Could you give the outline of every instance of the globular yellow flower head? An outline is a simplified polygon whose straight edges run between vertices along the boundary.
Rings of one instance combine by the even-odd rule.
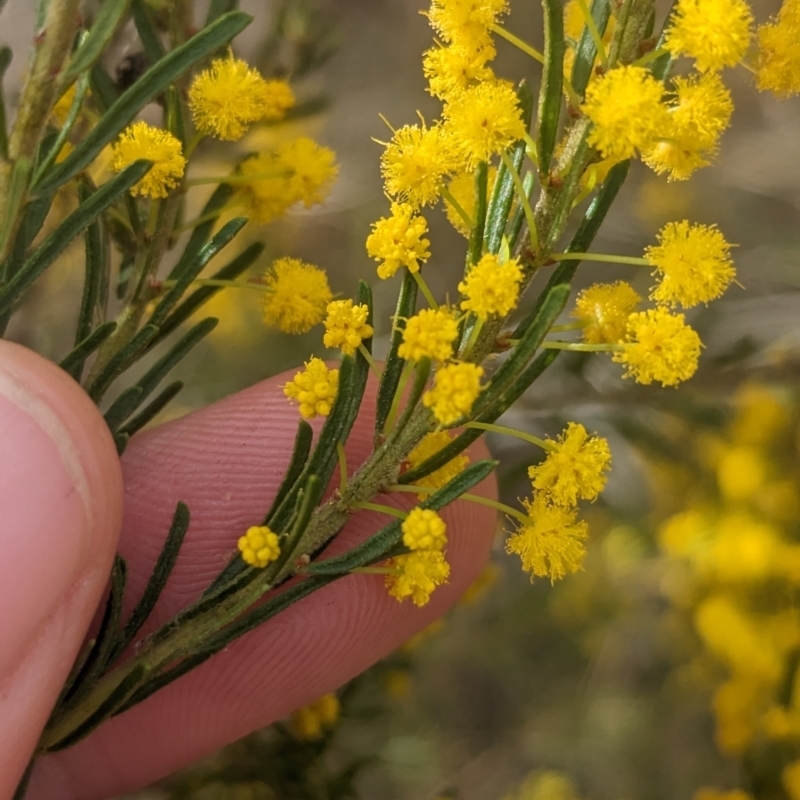
[[[408,360],[417,360],[428,357],[433,362],[445,362],[453,356],[453,345],[458,335],[458,325],[451,311],[445,307],[437,309],[423,309],[417,314],[408,319],[403,334],[403,341],[398,350],[399,356]]]
[[[338,173],[334,152],[306,137],[300,137],[284,144],[275,152],[258,154],[245,159],[239,167],[239,173],[245,180],[237,184],[237,196],[251,220],[257,224],[266,224],[283,215],[294,204],[302,201],[306,209],[325,200]]]
[[[446,102],[455,99],[466,89],[477,82],[490,80],[494,78],[493,70],[486,64],[495,58],[496,50],[490,41],[476,48],[460,44],[445,46],[438,45],[425,52],[423,59],[423,72],[429,83],[430,94]]]
[[[278,537],[268,526],[253,526],[248,528],[245,534],[238,539],[237,546],[245,562],[254,567],[262,568],[278,559],[281,551]]]
[[[609,284],[595,284],[581,291],[576,300],[572,316],[585,323],[582,333],[583,340],[590,344],[616,343],[624,338],[629,317],[642,299],[629,283],[621,281]]]
[[[312,419],[318,416],[327,416],[330,412],[338,390],[339,369],[329,369],[321,359],[313,357],[304,366],[304,370],[296,373],[293,380],[283,386],[284,396],[298,403],[301,416],[307,419]]]
[[[419,272],[420,263],[425,263],[430,256],[430,242],[425,236],[428,230],[426,218],[414,213],[414,207],[408,203],[391,203],[391,215],[387,218],[382,218],[373,224],[371,234],[367,237],[366,246],[369,256],[380,262],[377,272],[380,278],[387,279],[393,276],[403,265],[413,273]]]
[[[786,0],[782,4],[778,17],[759,27],[757,31],[758,49],[756,67],[756,78],[758,90],[769,91],[781,98],[787,98],[800,92],[800,2],[796,0]]]
[[[716,72],[707,72],[675,79],[675,102],[669,106],[669,126],[664,135],[664,139],[643,152],[642,159],[658,174],[668,173],[669,180],[686,180],[697,169],[708,165],[716,152],[719,137],[728,126],[733,109],[730,93]]]
[[[329,348],[340,348],[344,355],[353,355],[364,339],[369,339],[373,334],[373,327],[368,323],[369,309],[366,304],[354,304],[351,299],[331,301],[327,307],[327,316],[325,320],[325,332],[323,340],[324,345]]]
[[[666,37],[665,46],[674,56],[685,55],[694,58],[697,69],[701,71],[718,71],[726,67],[735,66],[746,54],[752,35],[753,14],[745,0],[678,0]]]
[[[435,431],[426,435],[410,452],[407,458],[409,468],[415,468],[439,452],[453,440],[450,434],[446,431]],[[435,490],[445,485],[463,471],[469,462],[469,457],[462,453],[453,458],[443,466],[415,482],[414,485]],[[418,494],[418,499],[423,499],[427,496],[428,492],[422,492]]]
[[[542,463],[528,468],[528,474],[535,489],[544,494],[556,505],[573,506],[579,499],[594,500],[604,488],[607,478],[606,473],[611,463],[611,453],[607,442],[604,438],[588,434],[584,426],[571,421],[558,440],[551,443],[551,447]]]
[[[288,726],[294,736],[302,741],[313,741],[319,739],[326,728],[331,728],[338,721],[341,711],[340,703],[335,694],[331,693],[325,695],[314,702],[293,712],[290,718]]]
[[[238,166],[238,174],[248,180],[236,186],[236,195],[250,221],[259,225],[263,225],[283,216],[286,212],[298,199],[292,191],[286,176],[286,170],[278,161],[275,153],[265,153],[248,157]]]
[[[390,595],[399,601],[410,597],[416,606],[421,607],[427,604],[433,591],[440,585],[446,583],[450,573],[450,566],[440,550],[420,550],[394,557],[387,563],[394,571],[386,575],[385,584]]]
[[[447,188],[450,194],[471,220],[474,218],[476,193],[475,188],[475,174],[472,170],[459,173],[449,181]],[[444,208],[448,220],[459,233],[466,237],[470,237],[471,229],[462,216],[446,198]],[[493,165],[488,168],[487,183],[490,193],[496,180],[497,168]]]
[[[152,161],[153,165],[147,174],[131,188],[131,194],[149,197],[154,199],[168,197],[169,190],[178,186],[184,174],[186,161],[182,154],[182,147],[180,141],[168,131],[154,127],[140,121],[133,124],[123,131],[112,150],[112,168],[117,171],[121,171],[138,160],[144,159]]]
[[[416,508],[411,510],[401,526],[403,543],[412,551],[431,550],[443,550],[447,543],[446,528],[446,523],[434,510]]]
[[[305,333],[323,320],[328,305],[333,299],[325,272],[317,267],[293,258],[283,258],[274,262],[267,272],[264,279],[265,290],[262,305],[265,323],[269,326],[291,334]]]
[[[195,126],[200,133],[231,141],[241,138],[252,123],[266,118],[280,119],[294,103],[294,97],[288,85],[281,81],[268,82],[244,61],[230,57],[213,60],[210,68],[195,77],[189,90],[189,104]]]
[[[666,305],[680,305],[687,308],[716,299],[726,290],[735,277],[735,270],[730,255],[730,246],[716,226],[692,225],[686,220],[667,224],[658,234],[659,245],[647,247],[644,258],[655,267],[655,272],[661,279],[651,294],[651,299]]]
[[[454,143],[460,158],[469,169],[474,169],[480,163],[503,151],[516,141],[522,139],[526,132],[516,91],[510,82],[498,80],[481,82],[466,89],[444,108],[443,114],[446,120],[446,128]]]
[[[589,136],[589,144],[597,148],[604,158],[623,159],[633,157],[637,151],[646,149],[667,130],[669,121],[667,109],[662,103],[663,87],[646,68],[634,66],[622,66],[610,70],[601,77],[591,81],[588,86],[582,110],[594,124]]]
[[[522,526],[506,541],[506,551],[520,556],[523,570],[534,576],[549,577],[552,582],[580,569],[585,553],[584,543],[588,536],[588,524],[584,521],[576,521],[577,509],[549,503],[545,496],[536,495],[532,501],[523,501],[530,521]]]
[[[452,425],[471,412],[474,403],[480,391],[480,380],[484,373],[483,368],[473,363],[453,363],[442,367],[436,372],[432,389],[423,394],[423,406],[430,408],[439,424],[446,426]]]
[[[657,381],[666,386],[674,386],[692,376],[696,371],[702,344],[699,336],[685,321],[684,314],[671,314],[663,307],[640,312],[636,312],[629,317],[626,334],[626,343],[622,349],[611,356],[614,361],[625,365],[627,369],[624,377],[633,377],[638,383],[647,384]]]
[[[407,125],[395,131],[392,140],[387,144],[381,159],[381,168],[387,193],[409,203],[414,209],[435,203],[439,199],[444,179],[456,166],[454,141],[441,124],[429,128],[422,124],[413,126]]]
[[[308,137],[299,137],[282,144],[277,151],[277,161],[279,169],[285,170],[289,173],[286,179],[288,193],[294,198],[294,202],[302,201],[306,209],[320,203],[326,199],[337,176],[339,168],[336,162],[335,154],[331,149],[318,144]]]
[[[505,316],[515,309],[518,303],[520,286],[523,276],[521,265],[515,257],[501,264],[496,255],[487,252],[469,271],[463,281],[459,283],[458,289],[465,298],[460,305],[462,310],[473,312],[478,318],[485,320],[492,316]]]
[[[496,22],[497,18],[508,10],[508,0],[432,0],[431,7],[428,13],[428,18],[431,25],[444,40],[450,42],[480,42],[488,40],[489,30]]]
[[[286,81],[277,79],[265,81],[264,102],[265,107],[263,119],[267,121],[277,121],[283,119],[286,115],[287,111],[294,107],[295,103],[295,96],[290,86]]]

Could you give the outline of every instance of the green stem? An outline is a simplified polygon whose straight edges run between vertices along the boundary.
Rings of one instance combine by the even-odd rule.
[[[469,337],[462,350],[462,359],[467,360],[471,352],[478,340],[485,321],[479,317],[474,324],[470,332]]]
[[[545,63],[543,54],[535,49],[500,25],[493,24],[490,29],[496,34],[505,39],[520,50],[533,58],[541,64]]]
[[[605,343],[597,344],[575,343],[560,341],[544,341],[541,346],[546,349],[550,349],[567,350],[577,352],[617,352],[625,349],[625,344],[615,344]]]
[[[608,60],[603,41],[591,12],[585,0],[577,0],[578,5],[583,16],[587,28],[595,46],[601,64],[604,69],[608,67]]]
[[[632,257],[604,254],[577,252],[566,252],[562,253],[553,253],[550,257],[555,261],[562,261],[575,260],[599,262],[639,266],[654,266],[652,263],[641,257]]]
[[[470,230],[472,230],[474,224],[472,220],[465,210],[456,199],[448,188],[443,186],[441,192],[444,198],[454,209],[462,219]]]
[[[372,356],[362,342],[358,348],[360,353],[365,359],[374,375],[379,379],[382,377],[382,371]]]
[[[653,61],[670,52],[665,47],[653,49],[632,63],[631,66],[645,66]]]
[[[431,291],[420,272],[417,271],[412,273],[414,279],[429,305],[433,310],[438,309],[439,305],[435,299]]]
[[[508,171],[514,184],[516,192],[523,208],[528,225],[530,246],[533,252],[537,252],[539,248],[539,240],[534,213],[524,188],[523,182],[512,161],[508,153],[504,151],[501,155],[502,160]]]
[[[405,388],[414,370],[414,362],[408,361],[405,365],[401,374],[391,407],[384,426],[384,433],[391,431],[398,416],[400,409],[400,405]]]
[[[405,520],[407,516],[407,512],[381,504],[364,501],[361,501],[350,504],[351,509],[372,511],[388,515],[403,520]]]
[[[510,427],[490,423],[470,422],[463,427],[483,430],[496,433],[502,435],[507,435],[521,440],[539,447],[547,451],[555,451],[556,449],[553,443],[535,436]]]
[[[495,509],[512,517],[518,520],[524,524],[530,524],[531,520],[527,515],[499,501],[469,493],[464,493],[459,496],[459,500],[464,500]],[[429,487],[404,485],[397,484],[388,487],[386,491],[409,493],[431,493],[436,490]]]

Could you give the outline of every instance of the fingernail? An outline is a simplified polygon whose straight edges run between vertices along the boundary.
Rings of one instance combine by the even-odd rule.
[[[11,376],[0,373],[0,559],[0,675],[8,674],[23,656],[43,626],[78,578],[87,562],[92,546],[91,508],[87,478],[75,443],[55,412],[43,399],[15,382]]]

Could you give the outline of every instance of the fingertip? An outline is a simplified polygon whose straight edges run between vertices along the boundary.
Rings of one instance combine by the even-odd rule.
[[[0,787],[21,771],[82,641],[107,579],[121,523],[122,501],[121,473],[112,438],[97,408],[74,381],[56,365],[18,345],[0,341],[0,501],[3,511],[0,533],[0,607],[11,612],[0,615],[0,749],[4,754],[0,777]]]

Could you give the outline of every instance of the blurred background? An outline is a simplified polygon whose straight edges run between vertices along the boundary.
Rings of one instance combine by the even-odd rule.
[[[739,283],[722,300],[687,315],[706,345],[698,375],[678,390],[653,390],[620,380],[620,368],[605,359],[566,354],[503,423],[552,437],[572,418],[610,439],[615,464],[605,493],[587,511],[592,537],[584,571],[553,587],[543,579],[531,584],[499,542],[493,562],[480,585],[444,622],[340,692],[341,717],[317,733],[296,720],[255,736],[140,797],[432,800],[435,796],[475,800],[649,800],[692,797],[704,787],[745,790],[757,798],[798,798],[783,771],[797,759],[800,715],[793,706],[800,631],[795,602],[800,575],[800,482],[798,478],[800,343],[800,98],[784,102],[756,91],[742,68],[725,72],[737,108],[715,164],[684,183],[668,183],[637,162],[593,249],[602,252],[639,256],[665,222],[682,219],[718,225],[734,249]],[[256,21],[236,43],[236,52],[268,72],[290,72],[299,98],[317,111],[285,125],[255,130],[238,145],[243,154],[302,131],[336,150],[342,171],[328,203],[241,236],[267,241],[262,270],[275,258],[289,254],[326,268],[334,291],[352,295],[358,277],[375,274],[363,245],[371,223],[388,211],[379,175],[380,144],[390,136],[379,112],[395,127],[438,115],[439,105],[426,93],[420,60],[432,37],[417,0],[241,0]],[[292,338],[263,327],[257,292],[225,292],[203,309],[221,318],[220,326],[181,364],[177,375],[187,387],[161,419],[183,414],[322,353],[318,332]],[[50,298],[61,291],[69,308],[80,291],[82,248],[77,246],[15,317],[8,335],[55,359],[73,323]],[[465,242],[437,209],[428,213],[433,256],[425,275],[437,297],[455,293]],[[527,494],[528,448],[489,438],[501,461],[500,486],[507,503]],[[645,296],[650,276],[614,265],[586,264],[579,271],[578,286],[625,277]],[[508,28],[536,46],[541,40],[538,4],[513,0]],[[500,40],[497,73],[538,84],[538,65]],[[0,39],[20,41],[32,31],[32,4],[9,0]],[[375,280],[378,355],[385,349],[396,285]],[[209,147],[195,174],[224,174],[231,161],[230,149]],[[11,101],[25,61],[19,48],[7,81]],[[112,62],[136,50],[134,32],[123,32]],[[756,2],[759,22],[776,12],[778,3]],[[190,201],[198,211],[207,196],[198,188]]]

